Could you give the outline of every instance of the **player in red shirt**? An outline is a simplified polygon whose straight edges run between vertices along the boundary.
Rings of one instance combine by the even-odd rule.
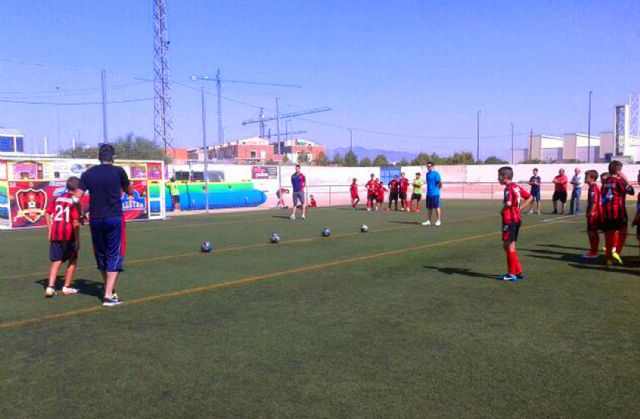
[[[606,264],[610,265],[614,259],[618,264],[622,264],[622,260],[620,256],[626,240],[628,225],[628,218],[626,208],[626,195],[634,195],[634,191],[628,182],[622,171],[623,164],[615,160],[609,163],[609,174],[603,182],[601,192],[602,201],[603,227],[605,234]]]
[[[70,177],[67,181],[66,186],[67,190],[60,196],[54,198],[47,207],[45,216],[49,232],[51,265],[49,274],[48,283],[45,293],[45,297],[52,297],[56,294],[55,285],[59,269],[63,262],[69,261],[62,290],[63,295],[71,295],[77,293],[77,289],[70,286],[76,269],[80,238],[79,234],[80,218],[79,205],[74,203],[73,194],[77,187],[80,178]]]
[[[355,178],[354,177],[352,183],[350,187],[351,205],[353,208],[355,210],[360,200],[358,190],[357,179]]]
[[[632,226],[636,226],[636,237],[639,243],[640,243],[640,193],[639,191],[637,201],[636,214],[633,221],[632,222]],[[639,170],[637,180],[638,184],[640,184],[640,172]],[[640,251],[640,245],[639,247],[639,253]]]
[[[366,205],[367,211],[371,211],[372,207],[374,207],[375,202],[377,197],[377,194],[375,182],[375,176],[376,175],[372,174],[370,175],[370,179],[365,185],[365,186],[367,190],[367,201]]]
[[[313,195],[311,194],[309,197],[310,201],[309,203],[309,207],[314,208],[318,207],[317,206],[317,203]]]
[[[401,177],[399,181],[399,197],[402,211],[406,211],[408,207],[407,196],[408,189],[409,185],[409,181],[405,176],[405,172],[401,172]]]
[[[498,174],[498,179],[501,185],[505,185],[503,204],[501,211],[502,219],[502,233],[503,247],[506,254],[508,270],[507,274],[497,276],[496,279],[507,281],[516,281],[523,278],[523,272],[518,259],[516,251],[516,243],[522,219],[522,209],[532,202],[533,197],[524,189],[512,181],[513,177],[513,168],[506,166],[499,169]],[[526,199],[521,206],[521,198]]]
[[[390,211],[392,203],[394,203],[394,207],[397,212],[398,208],[399,188],[400,184],[397,175],[394,175],[392,180],[388,183],[389,189],[389,200],[388,207]]]
[[[594,170],[589,170],[585,172],[585,181],[588,187],[586,218],[587,222],[587,232],[590,245],[590,250],[581,257],[587,259],[594,259],[599,257],[598,249],[599,245],[599,234],[598,232],[602,225],[602,217],[600,191],[597,184],[598,178],[598,172]]]
[[[383,182],[381,182],[377,177],[376,179],[376,211],[381,211],[385,208],[383,208],[384,198],[387,191],[387,187],[386,189]]]

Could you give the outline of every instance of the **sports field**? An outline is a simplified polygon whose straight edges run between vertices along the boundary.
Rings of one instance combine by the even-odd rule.
[[[83,229],[82,255],[76,283],[81,289],[81,295],[44,299],[42,293],[48,266],[45,230],[1,233],[0,306],[0,418],[80,417],[490,417],[640,417],[640,266],[635,235],[629,237],[624,266],[606,267],[597,263],[585,264],[579,259],[587,244],[583,217],[526,216],[518,245],[527,279],[514,283],[499,282],[492,278],[506,269],[500,238],[498,201],[445,201],[443,227],[421,227],[424,215],[395,212],[371,213],[343,208],[311,209],[307,221],[289,221],[287,210],[177,217],[161,222],[129,224],[126,269],[117,289],[124,305],[102,309],[96,294],[100,278],[93,265],[87,228]],[[199,243],[207,239],[215,245],[211,254],[199,254]],[[282,237],[280,244],[268,243],[273,231]],[[324,226],[332,229],[330,238],[320,237]],[[369,233],[358,232],[362,223],[369,225]]]

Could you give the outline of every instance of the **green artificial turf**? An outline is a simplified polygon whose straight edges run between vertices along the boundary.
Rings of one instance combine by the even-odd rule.
[[[493,276],[506,270],[499,229],[497,201],[445,201],[443,227],[419,226],[425,215],[394,212],[370,213],[342,208],[311,209],[307,220],[289,221],[287,210],[177,217],[161,222],[129,224],[126,270],[117,289],[125,305],[103,310],[95,293],[101,279],[93,265],[89,238],[85,227],[77,281],[82,294],[70,297],[42,298],[42,284],[46,277],[48,244],[43,230],[1,233],[0,311],[0,418],[77,417],[497,417],[638,417],[640,413],[640,273],[637,241],[632,234],[623,253],[626,266],[607,268],[600,263],[582,263],[580,256],[588,245],[582,217],[526,216],[517,247],[528,278],[515,284],[496,281]],[[206,239],[215,245],[212,254],[199,254],[199,244]],[[280,244],[268,243],[273,231],[283,238]],[[324,227],[331,228],[331,238],[320,237]],[[361,223],[369,225],[369,233],[359,233]]]

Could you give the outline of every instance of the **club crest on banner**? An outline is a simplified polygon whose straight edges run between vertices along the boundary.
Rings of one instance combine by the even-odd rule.
[[[44,216],[47,202],[47,194],[41,189],[37,190],[31,188],[19,190],[15,193],[15,197],[18,208],[17,217],[23,217],[31,223],[36,223],[40,218]]]

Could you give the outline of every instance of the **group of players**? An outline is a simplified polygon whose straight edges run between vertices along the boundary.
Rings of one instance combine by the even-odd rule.
[[[609,266],[615,263],[624,264],[620,255],[626,242],[628,227],[628,216],[626,206],[626,197],[635,193],[627,178],[622,172],[623,164],[618,161],[611,161],[608,167],[608,172],[602,174],[599,178],[597,170],[588,170],[585,174],[585,182],[589,185],[586,216],[587,231],[590,247],[589,251],[582,256],[586,259],[594,259],[599,258],[600,232],[604,232],[605,244],[605,264]],[[535,199],[534,195],[517,185],[513,180],[513,169],[507,166],[499,169],[498,174],[498,181],[505,186],[502,211],[502,238],[507,260],[507,273],[496,278],[507,281],[516,281],[523,278],[524,274],[516,253],[516,244],[524,210]],[[640,194],[638,195],[637,211],[631,225],[637,227],[637,238],[640,242]],[[637,180],[640,184],[640,172]]]
[[[91,225],[92,240],[98,268],[105,279],[103,306],[113,306],[121,303],[114,289],[118,271],[122,271],[122,260],[124,252],[123,228],[120,198],[121,191],[130,194],[128,178],[123,170],[113,166],[113,151],[111,147],[101,158],[102,164],[92,172],[84,173],[82,179],[75,177],[68,178],[66,192],[52,200],[46,211],[46,218],[49,231],[51,267],[45,297],[52,297],[56,294],[55,285],[58,271],[63,262],[69,261],[62,290],[62,295],[70,295],[79,292],[71,284],[76,267],[79,247],[81,215],[79,199],[87,188],[99,192],[92,195],[91,212],[99,215],[92,217]],[[599,258],[600,231],[605,233],[605,264],[623,263],[620,255],[624,247],[628,233],[628,217],[626,207],[626,196],[636,194],[622,171],[623,163],[613,160],[608,167],[608,172],[599,176],[596,170],[588,170],[585,174],[585,181],[589,188],[586,214],[589,251],[582,256],[586,259]],[[502,220],[502,240],[507,262],[507,273],[495,278],[506,281],[516,281],[523,278],[524,274],[517,255],[516,246],[524,209],[537,198],[513,181],[513,168],[506,166],[498,169],[498,181],[505,187],[501,212]],[[367,196],[366,211],[382,211],[386,192],[389,191],[388,210],[394,205],[395,210],[420,212],[420,204],[424,182],[418,172],[411,183],[402,172],[400,178],[395,175],[388,185],[389,189],[373,174],[366,184]],[[427,166],[427,198],[428,218],[422,225],[430,225],[433,211],[436,215],[435,226],[441,225],[440,201],[441,178],[431,162]],[[295,211],[298,203],[302,204],[304,219],[306,207],[302,192],[306,184],[298,165],[292,181],[294,192],[294,204],[291,218],[295,220]],[[356,210],[359,200],[357,180],[353,179],[351,187],[351,205]],[[631,224],[637,228],[637,238],[640,242],[640,194],[638,194],[637,212]],[[108,187],[99,183],[108,177],[112,178]],[[413,187],[411,199],[407,200],[408,186]],[[105,189],[101,199],[100,188]]]
[[[410,182],[403,171],[400,176],[394,175],[387,185],[372,173],[365,186],[367,195],[366,206],[366,211],[384,211],[393,209],[397,211],[420,212],[420,203],[422,199],[422,189],[425,184],[419,172],[415,174],[415,178]],[[441,176],[434,168],[434,164],[430,161],[427,165],[426,188],[427,195],[426,206],[428,210],[428,218],[422,225],[430,225],[433,213],[437,216],[433,225],[441,226],[440,191],[443,186]],[[359,192],[359,186],[355,177],[350,187],[351,207],[356,210],[360,201]],[[384,202],[388,191],[388,207],[384,208]],[[407,199],[410,185],[412,189],[411,197]]]

